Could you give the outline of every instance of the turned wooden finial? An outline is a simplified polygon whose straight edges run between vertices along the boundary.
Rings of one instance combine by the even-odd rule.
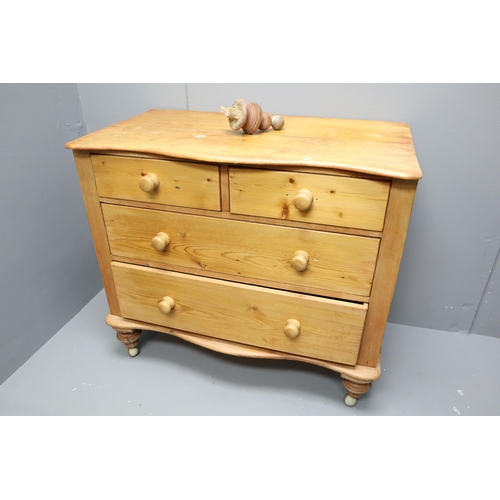
[[[259,130],[266,130],[270,127],[276,130],[280,130],[284,125],[284,119],[279,115],[271,116],[268,112],[263,112],[260,106],[254,102],[247,104],[241,97],[235,101],[231,107],[225,107],[221,106],[220,110],[228,119],[231,129],[237,131],[241,129],[247,134],[251,134]]]

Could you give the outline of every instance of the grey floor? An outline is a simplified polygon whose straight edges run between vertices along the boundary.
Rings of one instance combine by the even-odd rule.
[[[135,358],[130,358],[125,347],[116,340],[114,331],[103,322],[108,310],[105,295],[102,291],[76,316],[5,382],[0,387],[0,415],[153,415],[176,416],[192,415],[305,416],[370,416],[385,415],[434,416],[500,415],[500,339],[474,335],[464,335],[389,324],[384,342],[381,377],[353,408],[346,407],[343,402],[345,391],[338,374],[319,367],[297,362],[258,360],[233,357],[209,351],[170,336],[149,332],[143,334],[140,354]]]

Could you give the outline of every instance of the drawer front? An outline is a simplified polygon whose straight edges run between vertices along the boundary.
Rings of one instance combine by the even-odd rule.
[[[233,213],[321,224],[379,231],[383,229],[384,220],[391,182],[327,175],[239,168],[230,168],[230,208]]]
[[[163,204],[177,206],[220,211],[220,183],[218,166],[176,161],[146,159],[116,156],[98,155],[92,155],[92,163],[95,175],[97,190],[100,197]]]
[[[111,253],[115,259],[126,258],[139,260],[151,266],[167,268],[174,266],[181,266],[192,272],[208,271],[230,275],[240,281],[249,278],[276,282],[281,286],[294,285],[296,290],[335,297],[339,292],[364,297],[369,297],[379,245],[379,239],[237,221],[103,204],[102,207]],[[168,236],[168,245],[164,248],[154,249],[158,232]],[[160,245],[166,236],[160,235]]]
[[[356,364],[367,308],[365,304],[357,304],[234,283],[113,262],[112,269],[122,316],[127,318],[273,350],[351,365]]]

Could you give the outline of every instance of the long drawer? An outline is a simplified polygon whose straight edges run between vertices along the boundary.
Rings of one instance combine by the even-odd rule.
[[[381,231],[383,227],[391,182],[329,175],[240,168],[230,168],[230,208],[233,213],[345,227],[370,230]]]
[[[155,267],[175,269],[181,267],[190,272],[201,274],[205,271],[221,273],[239,281],[249,278],[277,283],[280,288],[292,285],[294,290],[334,297],[344,293],[367,298],[370,294],[372,281],[379,245],[379,239],[214,218],[104,204],[102,208],[112,256],[118,260],[122,258],[134,259]],[[159,237],[160,248],[156,249],[152,246]],[[161,237],[166,244],[163,249]]]
[[[219,166],[177,161],[162,160],[106,155],[92,155],[92,163],[95,175],[97,190],[100,197],[137,201],[218,211],[221,209],[220,202],[220,189]]]
[[[119,303],[122,316],[127,318],[259,347],[350,365],[356,364],[367,308],[366,304],[352,303],[253,286],[114,262],[112,268]]]

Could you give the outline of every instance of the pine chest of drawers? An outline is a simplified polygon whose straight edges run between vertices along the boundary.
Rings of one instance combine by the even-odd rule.
[[[340,373],[347,391],[345,403],[352,406],[380,375],[380,352],[411,213],[417,183],[421,175],[408,125],[400,123],[286,116],[283,130],[246,134],[231,131],[221,113],[153,110],[66,144],[73,151],[110,311],[106,321],[135,357],[142,329],[164,332],[217,351],[239,356],[297,360],[319,365]]]

